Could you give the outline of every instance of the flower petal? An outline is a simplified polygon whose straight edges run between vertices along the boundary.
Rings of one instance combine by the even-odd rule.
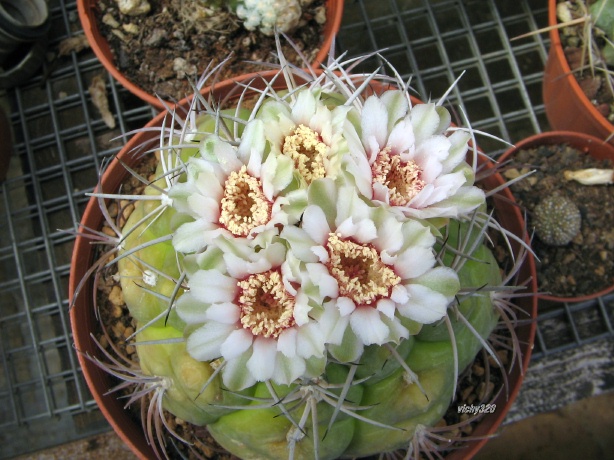
[[[303,218],[302,227],[313,241],[322,246],[326,243],[330,230],[324,211],[321,207],[313,205],[308,205],[303,214]]]
[[[234,303],[228,302],[213,304],[208,307],[206,311],[206,320],[226,324],[234,324],[238,322],[240,318],[240,310]]]
[[[296,328],[288,328],[282,332],[279,336],[277,340],[277,350],[287,357],[291,358],[296,356],[296,346],[297,336],[298,332]]]
[[[371,307],[359,307],[350,315],[350,322],[351,328],[364,345],[379,344],[385,343],[389,340],[388,335],[390,331],[388,327],[380,318],[380,313],[375,309]]]
[[[394,316],[396,309],[395,302],[390,299],[383,298],[377,301],[377,310],[389,318],[395,317]]]
[[[176,310],[181,320],[188,324],[203,324],[207,319],[207,305],[193,297],[190,292],[187,292],[178,299],[176,303]]]
[[[297,355],[307,359],[312,356],[322,356],[324,352],[324,336],[317,324],[312,322],[298,329],[297,340]]]
[[[273,379],[277,384],[288,385],[294,382],[295,380],[304,375],[306,368],[305,360],[297,357],[288,358],[282,354],[278,354],[273,375]]]
[[[394,264],[394,269],[396,273],[404,279],[411,279],[423,274],[431,268],[432,268],[435,263],[435,258],[431,248],[415,247],[411,247],[398,254]]]
[[[250,331],[240,328],[232,331],[221,345],[220,350],[221,355],[227,360],[231,360],[236,358],[245,352],[251,347],[253,340],[253,336]]]
[[[232,302],[236,296],[237,288],[236,279],[225,275],[216,270],[199,270],[191,276],[188,283],[190,287],[190,291],[195,299],[207,304],[227,302]]]
[[[246,366],[247,362],[251,357],[251,348],[248,351],[240,355],[237,358],[226,361],[222,374],[222,379],[225,386],[232,391],[239,391],[253,386],[256,382],[256,380],[250,372],[246,372]]]
[[[229,325],[212,322],[205,324],[191,333],[188,337],[186,343],[186,349],[193,358],[200,361],[210,361],[221,357],[220,347],[224,341],[235,328],[233,325]]]
[[[272,378],[276,364],[277,348],[276,340],[260,337],[256,337],[252,345],[253,352],[246,364],[247,369],[257,381],[265,381]]]
[[[346,297],[339,297],[337,300],[337,308],[338,308],[341,315],[342,316],[346,316],[350,314],[356,309],[356,305],[355,304],[350,298]]]
[[[190,253],[196,252],[203,249],[208,243],[206,236],[208,231],[212,228],[211,224],[203,220],[196,220],[196,221],[184,223],[174,232],[172,243],[177,252]]]
[[[386,138],[388,131],[388,112],[383,102],[376,96],[369,96],[363,105],[361,121],[362,139],[364,145],[370,145],[373,139],[381,149],[386,143]]]
[[[418,284],[411,284],[406,286],[410,295],[410,299],[408,303],[398,306],[399,313],[403,316],[423,324],[429,324],[439,320],[445,316],[449,302],[445,296],[426,287]]]

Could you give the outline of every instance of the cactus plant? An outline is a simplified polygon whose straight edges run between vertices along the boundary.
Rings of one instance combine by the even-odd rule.
[[[567,244],[573,240],[580,230],[582,221],[580,211],[574,202],[568,198],[559,194],[555,194],[546,197],[538,203],[533,211],[533,221],[537,236],[546,244],[557,246],[562,246]]]
[[[397,88],[369,95],[370,88],[385,87],[391,79],[377,73],[353,76],[347,71],[357,60],[334,60],[319,74],[284,66],[268,81],[237,82],[233,104],[196,94],[184,115],[179,109],[166,115],[160,126],[146,129],[160,134],[156,144],[141,144],[140,151],[156,150],[157,169],[153,179],[130,173],[147,185],[142,195],[93,192],[115,236],[94,235],[113,244],[111,250],[91,269],[116,265],[125,302],[138,327],[133,337],[140,361],[136,367],[115,359],[89,358],[118,377],[141,385],[132,400],[149,393],[151,403],[146,432],[159,457],[165,455],[164,439],[154,429],[167,425],[164,410],[193,424],[205,425],[217,442],[239,458],[317,458],[360,457],[404,448],[410,456],[422,448],[432,449],[435,426],[454,399],[459,374],[483,348],[503,367],[487,338],[500,321],[512,327],[517,316],[512,301],[520,288],[514,278],[526,255],[525,240],[500,226],[486,208],[488,194],[475,185],[479,157],[472,145],[473,130],[451,126],[451,114],[439,103],[415,104],[401,78],[393,79]],[[488,244],[494,233],[516,249],[509,272],[502,272]],[[134,210],[121,226],[104,210],[108,200],[134,201]],[[72,295],[76,299],[85,279]]]
[[[614,83],[612,79],[611,71],[614,61],[614,1],[610,0],[589,1],[585,0],[551,0],[553,9],[556,1],[556,9],[551,12],[551,22],[556,20],[557,24],[552,24],[546,29],[557,35],[555,42],[559,42],[559,33],[565,60],[578,83],[579,89],[586,97],[588,103],[595,107],[595,114],[606,118],[596,124],[605,123],[605,133],[600,129],[596,131],[584,126],[580,130],[575,122],[567,125],[556,116],[556,106],[550,112],[549,105],[552,97],[556,97],[560,91],[547,89],[545,97],[548,116],[555,129],[581,131],[604,138],[611,133],[613,120],[612,101],[614,94]],[[555,79],[559,76],[553,74],[551,79]],[[547,69],[547,74],[552,71]]]
[[[237,21],[246,29],[250,31],[259,31],[268,36],[273,36],[276,31],[280,33],[290,33],[298,27],[303,12],[302,3],[298,0],[200,0],[192,2],[181,2],[175,5],[179,15],[185,23],[197,33],[203,33],[213,31],[232,31]]]

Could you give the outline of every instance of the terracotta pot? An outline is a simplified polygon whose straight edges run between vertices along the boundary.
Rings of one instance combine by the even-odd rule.
[[[554,131],[552,132],[541,133],[522,140],[513,147],[507,150],[498,160],[502,163],[514,157],[518,151],[523,150],[530,149],[545,145],[553,145],[566,144],[591,156],[598,160],[603,160],[610,159],[614,161],[614,147],[609,143],[604,143],[601,139],[582,133],[567,131]],[[565,297],[548,294],[538,294],[538,298],[545,301],[574,303],[594,299],[614,291],[614,284],[597,292],[584,294],[571,297]]]
[[[119,83],[133,94],[159,111],[165,110],[164,106],[154,94],[149,93],[130,81],[126,77],[116,65],[114,56],[105,37],[101,34],[96,17],[96,11],[98,0],[77,0],[78,11],[81,24],[90,45],[97,57],[106,69]],[[343,13],[344,0],[326,0],[327,12],[328,16],[324,31],[324,40],[312,66],[314,68],[319,68],[320,63],[325,63],[329,52],[340,26]]]
[[[582,132],[596,137],[605,140],[614,132],[614,125],[599,112],[584,93],[573,74],[565,56],[558,29],[552,29],[549,33],[551,43],[543,81],[543,100],[548,121],[552,130]],[[557,26],[556,8],[557,0],[548,0],[548,26]],[[614,138],[609,141],[614,144]]]
[[[101,411],[119,436],[140,459],[155,458],[152,448],[148,445],[139,420],[134,420],[124,408],[123,403],[107,393],[117,382],[85,357],[83,353],[98,356],[102,355],[89,335],[100,329],[92,304],[92,297],[97,293],[92,280],[87,282],[78,296],[74,297],[75,290],[94,261],[94,248],[89,237],[79,234],[75,242],[69,282],[70,303],[75,303],[70,313],[71,325],[76,348],[80,351],[79,360],[85,379]],[[502,391],[496,401],[496,411],[485,416],[474,429],[473,435],[487,437],[494,434],[502,422],[517,394],[530,359],[535,330],[535,321],[525,321],[516,330],[522,353],[522,366],[515,366],[508,375],[509,385],[507,391]],[[114,192],[129,175],[124,166],[133,167],[141,160],[139,154],[142,150],[136,147],[149,143],[153,145],[157,142],[159,134],[154,131],[143,131],[136,134],[121,150],[117,157],[119,161],[113,161],[101,178],[102,192]],[[518,235],[523,235],[525,230],[524,220],[509,189],[504,189],[493,197],[496,217],[503,227]],[[85,210],[81,223],[82,228],[97,229],[102,227],[104,220],[97,198],[91,198]],[[537,315],[537,300],[535,296],[517,298],[517,305],[525,313],[519,315],[524,319],[534,319]],[[534,262],[530,256],[524,263],[519,276],[520,280],[532,279],[527,291],[535,293],[537,289]],[[235,81],[226,81],[205,92],[211,91],[218,99],[240,94]],[[464,448],[450,454],[450,459],[469,458],[475,454],[488,439],[484,439],[470,443]],[[489,190],[506,182],[499,173],[494,172],[482,181],[483,186]],[[168,113],[162,112],[149,122],[146,127],[160,126]],[[482,168],[494,171],[494,164],[480,156],[479,163]],[[389,87],[372,83],[371,90],[378,92]],[[262,72],[263,77],[272,76],[276,72]],[[513,242],[514,252],[518,252],[520,244]],[[422,102],[412,96],[412,104],[418,104]],[[250,74],[242,81],[251,81],[254,74]],[[282,87],[283,83],[279,78],[276,87]],[[186,108],[188,102],[183,100],[181,107]],[[260,89],[265,87],[265,82],[261,81]]]
[[[534,295],[529,297],[519,298],[514,301],[522,312],[518,317],[525,320],[515,329],[520,345],[520,349],[522,356],[522,366],[514,366],[508,376],[508,388],[502,391],[493,403],[496,407],[495,412],[485,415],[473,430],[471,436],[475,441],[470,442],[465,446],[453,451],[444,458],[448,460],[470,459],[486,444],[489,438],[496,435],[519,392],[530,361],[535,336],[538,302],[538,298]],[[505,188],[493,196],[492,204],[497,221],[506,229],[517,235],[523,235],[526,230],[524,219],[509,188]],[[537,292],[536,267],[533,257],[528,257],[521,269],[518,279],[523,280],[532,279],[526,289],[534,294]],[[505,179],[497,172],[480,181],[485,190],[491,190],[505,183]],[[494,164],[480,156],[483,165],[490,170],[495,169]],[[518,242],[512,242],[513,250],[516,255],[519,248]]]

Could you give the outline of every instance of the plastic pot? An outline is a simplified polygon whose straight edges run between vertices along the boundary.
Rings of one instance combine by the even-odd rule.
[[[582,133],[567,131],[553,131],[538,134],[524,139],[508,150],[499,158],[499,162],[503,163],[515,157],[519,151],[523,150],[532,149],[542,146],[566,144],[599,160],[603,160],[610,159],[614,161],[614,145],[604,142],[599,138]],[[579,294],[571,297],[567,296],[562,296],[550,293],[538,293],[538,298],[545,301],[560,303],[565,302],[570,303],[581,302],[597,298],[614,291],[614,283],[612,285],[596,292],[586,293]],[[539,278],[537,281],[539,286]]]
[[[552,29],[549,33],[551,43],[543,80],[543,99],[547,118],[552,130],[582,132],[604,140],[608,139],[614,131],[614,125],[597,110],[582,90],[571,70],[565,55],[558,29]],[[548,26],[557,26],[556,8],[557,0],[548,0]],[[609,141],[614,144],[614,138]]]
[[[4,88],[16,85],[31,77],[39,68],[45,58],[46,42],[45,38],[50,26],[47,2],[43,0],[1,0],[0,6],[0,87]]]
[[[140,460],[155,458],[152,447],[148,443],[139,420],[135,420],[124,407],[124,403],[107,392],[118,382],[83,355],[87,354],[103,358],[100,351],[94,343],[91,336],[101,329],[93,307],[93,298],[96,294],[96,288],[91,278],[84,286],[78,296],[74,297],[75,290],[94,262],[95,248],[86,232],[76,237],[72,260],[69,284],[70,301],[73,306],[70,313],[71,325],[76,348],[79,352],[79,360],[88,386],[102,412],[118,435]],[[506,391],[501,391],[494,403],[497,407],[495,412],[484,416],[474,429],[472,437],[477,440],[448,455],[450,459],[471,458],[498,429],[519,391],[523,377],[529,363],[535,331],[535,322],[525,320],[516,330],[522,353],[522,364],[514,366],[508,377],[509,386]],[[147,144],[155,145],[159,134],[153,131],[143,130],[131,138],[118,154],[118,161],[111,162],[101,179],[99,191],[108,192],[116,191],[124,180],[130,176],[125,166],[132,168],[141,160],[141,150],[137,147]],[[504,189],[492,197],[496,216],[503,227],[520,236],[525,235],[524,220],[509,189]],[[81,222],[81,229],[101,229],[104,219],[97,198],[91,198],[85,210]],[[206,96],[211,90],[218,100],[240,95],[242,90],[233,79],[204,90]],[[502,176],[495,171],[492,163],[480,156],[480,166],[491,173],[481,182],[485,189],[492,189],[504,183]],[[519,297],[516,302],[522,313],[522,318],[535,318],[537,313],[537,300],[535,296]],[[536,293],[535,270],[533,259],[528,257],[518,275],[521,280],[532,279],[527,291]],[[146,127],[160,126],[168,113],[162,112],[148,123]],[[252,74],[236,80],[257,82],[264,89],[265,81],[254,80]],[[270,79],[276,72],[261,72],[263,76]],[[186,108],[189,101],[183,100],[178,110]],[[512,242],[516,253],[521,245]],[[378,85],[371,85],[371,89],[378,91]],[[412,98],[414,105],[421,102]]]
[[[154,94],[149,93],[129,80],[115,64],[115,59],[106,39],[99,30],[96,12],[98,0],[77,0],[78,13],[83,29],[92,49],[104,67],[119,83],[133,94],[159,111],[164,110],[164,106]],[[320,63],[325,62],[329,51],[340,26],[343,12],[343,0],[326,0],[327,14],[327,20],[324,31],[324,39],[312,67],[318,68]]]

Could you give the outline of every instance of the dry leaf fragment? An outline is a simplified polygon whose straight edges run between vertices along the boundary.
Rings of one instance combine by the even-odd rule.
[[[88,89],[93,103],[100,113],[105,124],[111,129],[115,127],[115,120],[113,114],[110,112],[104,77],[101,74],[94,76]]]
[[[86,48],[91,47],[85,35],[81,34],[82,35],[78,35],[64,39],[58,45],[58,56],[64,56],[69,55],[73,51],[77,53],[81,51]]]
[[[610,169],[589,168],[587,169],[572,171],[564,171],[564,176],[567,181],[574,180],[582,184],[587,185],[610,184],[614,183],[614,170]]]

